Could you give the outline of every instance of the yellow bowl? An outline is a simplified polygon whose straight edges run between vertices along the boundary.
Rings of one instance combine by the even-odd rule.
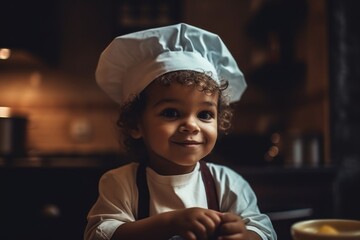
[[[312,220],[308,220],[295,223],[291,226],[291,233],[294,240],[360,240],[360,221],[355,220],[339,219],[316,219]]]

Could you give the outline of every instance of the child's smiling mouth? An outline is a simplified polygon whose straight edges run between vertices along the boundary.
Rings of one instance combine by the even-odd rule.
[[[184,140],[186,141],[170,141],[174,144],[179,145],[185,147],[192,147],[199,146],[199,145],[203,144],[203,142],[195,141],[190,140],[190,141],[188,140]]]

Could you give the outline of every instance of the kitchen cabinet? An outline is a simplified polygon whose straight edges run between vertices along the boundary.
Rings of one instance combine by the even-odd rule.
[[[0,239],[6,240],[11,239],[77,240],[82,239],[85,226],[87,213],[97,198],[97,187],[99,178],[110,167],[25,167],[3,166],[0,170],[0,202],[1,224]],[[332,215],[332,186],[336,173],[334,169],[328,168],[290,169],[279,167],[245,168],[238,166],[233,166],[235,170],[242,174],[252,186],[257,195],[260,209],[271,217],[275,228],[281,240],[290,239],[290,225],[296,221],[309,218],[328,217]]]
[[[61,240],[59,239],[77,240],[82,239],[82,236],[86,222],[86,215],[97,196],[97,182],[103,170],[95,168],[43,168],[33,167],[31,168],[0,168],[0,185],[1,197],[0,201],[1,223],[0,239],[6,240],[17,239]]]

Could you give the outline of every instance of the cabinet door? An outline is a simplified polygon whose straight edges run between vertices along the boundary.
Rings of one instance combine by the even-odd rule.
[[[6,231],[0,231],[0,239],[38,239],[55,240],[59,239],[75,240],[82,239],[84,230],[86,223],[86,216],[91,206],[96,201],[98,180],[102,172],[96,169],[46,169],[42,168],[30,169],[18,169],[0,169],[0,179],[1,201],[0,209],[1,215],[1,228]]]

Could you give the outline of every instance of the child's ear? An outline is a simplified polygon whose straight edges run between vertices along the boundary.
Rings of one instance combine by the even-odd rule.
[[[141,131],[137,128],[135,129],[130,130],[130,134],[132,138],[136,139],[140,139],[142,136],[142,135]]]

